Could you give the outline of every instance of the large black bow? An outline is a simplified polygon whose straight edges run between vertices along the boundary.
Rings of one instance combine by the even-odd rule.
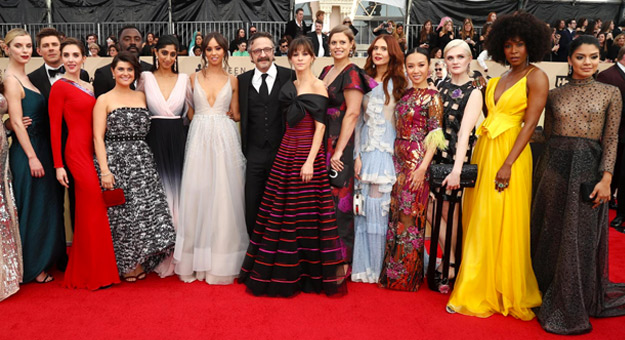
[[[65,73],[65,69],[64,66],[62,66],[57,69],[48,69],[48,73],[50,78],[54,78],[57,74],[63,74]]]

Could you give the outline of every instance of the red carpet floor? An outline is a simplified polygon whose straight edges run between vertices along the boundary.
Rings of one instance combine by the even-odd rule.
[[[124,283],[102,291],[70,290],[61,288],[62,273],[54,273],[57,280],[48,284],[27,284],[15,295],[0,303],[0,339],[223,339],[353,339],[529,339],[558,337],[544,332],[536,321],[525,322],[498,315],[485,319],[447,314],[444,308],[448,296],[432,292],[425,286],[416,293],[399,292],[380,289],[374,285],[350,282],[348,295],[340,298],[329,298],[323,295],[301,294],[290,299],[254,297],[246,293],[243,285],[210,286],[202,282],[186,284],[173,277],[162,279],[153,274],[144,281],[132,284]],[[610,242],[611,280],[625,283],[625,235],[611,229]],[[611,339],[624,339],[625,317],[592,320],[594,331],[581,338]]]

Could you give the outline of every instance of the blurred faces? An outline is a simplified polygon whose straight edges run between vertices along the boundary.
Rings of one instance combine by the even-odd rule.
[[[246,51],[247,47],[247,43],[245,42],[243,42],[239,44],[238,49],[241,53],[242,52]]]
[[[616,39],[616,44],[621,47],[625,46],[625,36],[622,36]]]
[[[170,45],[167,45],[156,51],[156,55],[158,63],[158,68],[168,69],[171,70],[176,61],[177,53],[178,53],[174,44]]]
[[[353,46],[353,42],[349,40],[348,36],[343,33],[337,33],[333,34],[329,44],[330,51],[333,58],[337,60],[348,58]]]
[[[195,45],[200,46],[202,45],[203,41],[203,37],[201,35],[197,35],[195,38]]]
[[[87,45],[91,44],[92,43],[96,43],[96,36],[94,35],[89,35],[87,38]]]
[[[260,37],[252,41],[250,48],[250,55],[253,62],[260,72],[264,73],[268,71],[274,60],[274,47],[273,42],[269,39],[264,37]]]
[[[444,26],[446,32],[450,32],[453,31],[453,22],[451,21],[447,21]]]
[[[314,60],[314,56],[313,56],[304,49],[304,47],[300,47],[297,51],[295,51],[290,59],[290,63],[292,64],[295,71],[300,72],[310,69],[311,65]]]
[[[238,37],[240,38],[244,38],[245,36],[245,31],[243,29],[239,29],[238,33]]]
[[[568,26],[570,29],[574,30],[576,28],[577,24],[575,20],[571,20]]]
[[[86,58],[82,53],[81,49],[75,45],[66,45],[61,53],[61,56],[63,64],[67,73],[79,77],[82,66]]]
[[[110,45],[108,49],[108,55],[111,57],[115,57],[119,52],[117,48],[118,47],[114,45]]]
[[[459,75],[468,71],[468,67],[471,61],[471,56],[467,54],[467,51],[461,47],[457,46],[448,50],[446,54],[444,59],[448,70],[452,75]]]
[[[40,39],[40,46],[37,47],[37,53],[43,57],[44,62],[50,66],[57,67],[61,64],[60,43],[58,37],[54,36],[47,36]]]
[[[383,39],[378,39],[375,44],[372,51],[372,58],[373,64],[377,67],[384,65],[388,65],[390,58],[386,41]]]
[[[520,39],[521,38],[516,37],[516,38],[509,39],[504,42],[504,54],[508,62],[512,67],[521,65],[527,63],[528,56],[525,42]]]
[[[303,10],[298,10],[296,13],[296,18],[298,22],[302,22],[304,15]]]
[[[600,60],[600,53],[596,46],[589,44],[582,44],[574,51],[571,57],[568,57],[568,63],[572,66],[573,72],[572,78],[576,79],[584,79],[592,76],[597,70]]]
[[[213,37],[208,43],[204,53],[208,62],[212,66],[217,66],[221,67],[225,54],[224,49],[219,45],[217,41]]]
[[[137,29],[133,28],[127,28],[120,33],[119,42],[121,50],[130,52],[134,54],[138,57],[140,52],[140,47],[142,43],[142,37],[140,33]]]
[[[321,33],[323,28],[323,24],[317,23],[315,23],[315,31],[317,34]]]
[[[422,88],[427,87],[427,79],[429,71],[429,64],[426,56],[420,53],[412,53],[406,57],[406,71],[408,76],[412,82],[414,88]]]
[[[15,37],[5,49],[9,57],[21,64],[26,64],[31,58],[33,49],[31,36],[27,35]]]
[[[444,70],[443,67],[445,67],[441,64],[438,64],[438,62],[435,66],[435,75],[437,79],[442,79],[444,74]]]
[[[432,25],[430,21],[427,21],[424,26],[424,27],[428,33],[429,32],[432,30]]]
[[[135,71],[133,66],[129,62],[119,61],[116,66],[112,71],[114,79],[116,80],[116,83],[125,87],[129,87],[134,81],[135,77]]]
[[[600,44],[603,45],[605,41],[605,35],[604,33],[600,33],[597,37]]]

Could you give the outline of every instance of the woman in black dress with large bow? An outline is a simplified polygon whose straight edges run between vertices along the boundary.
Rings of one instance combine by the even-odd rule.
[[[312,45],[307,38],[301,37],[292,41],[288,57],[297,73],[297,81],[285,83],[281,90],[280,102],[286,113],[287,127],[268,179],[246,255],[239,278],[253,295],[291,296],[300,292],[323,292],[329,295],[346,292],[344,260],[341,251],[335,212],[326,165],[323,143],[325,129],[324,120],[328,101],[327,92],[322,82],[312,75],[311,66],[314,56]]]

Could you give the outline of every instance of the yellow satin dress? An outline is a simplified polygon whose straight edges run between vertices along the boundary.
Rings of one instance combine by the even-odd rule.
[[[494,103],[494,91],[501,78],[494,78],[489,81],[486,91],[486,103],[489,114],[477,131],[479,137],[475,147],[471,162],[478,165],[478,176],[475,188],[465,189],[463,205],[463,243],[462,260],[455,286],[448,303],[449,309],[462,314],[481,317],[487,317],[495,313],[510,315],[522,320],[531,320],[535,316],[531,308],[541,306],[541,295],[532,267],[530,252],[530,215],[532,184],[532,154],[528,144],[512,166],[509,187],[500,193],[495,190],[495,178],[513,146],[521,130],[527,104],[527,74],[503,93],[498,102]]]

